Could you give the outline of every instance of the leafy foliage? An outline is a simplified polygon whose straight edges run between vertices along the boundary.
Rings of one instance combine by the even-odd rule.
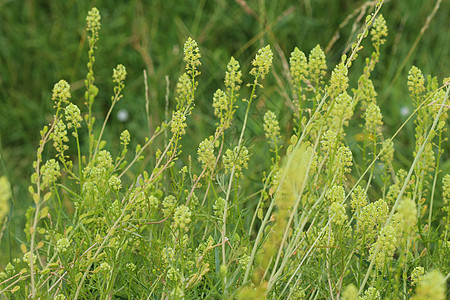
[[[132,139],[127,129],[119,135],[121,149],[116,149],[103,136],[113,108],[122,100],[128,70],[120,63],[112,72],[113,91],[109,109],[101,126],[97,125],[92,108],[99,94],[94,70],[101,16],[96,8],[90,9],[87,19],[88,57],[83,110],[71,102],[71,86],[64,79],[55,84],[52,94],[53,112],[51,123],[43,128],[28,190],[34,202],[26,214],[25,239],[21,245],[23,256],[13,258],[0,274],[0,298],[20,297],[65,299],[117,297],[131,299],[150,297],[175,299],[220,298],[262,299],[269,298],[310,298],[381,299],[387,296],[444,299],[449,271],[450,189],[448,173],[442,181],[442,200],[435,195],[441,188],[437,180],[446,137],[450,89],[448,81],[439,86],[437,78],[426,77],[414,66],[407,77],[411,100],[415,108],[415,145],[409,170],[395,170],[395,138],[403,126],[392,136],[385,135],[383,117],[371,79],[387,34],[386,22],[379,12],[383,1],[376,4],[348,53],[343,55],[332,71],[328,73],[325,52],[317,45],[307,57],[298,47],[292,52],[289,65],[292,95],[288,97],[294,123],[293,129],[278,121],[277,113],[268,110],[255,121],[254,106],[265,91],[274,56],[270,46],[264,46],[256,54],[248,74],[241,71],[239,62],[232,57],[226,69],[223,87],[215,92],[211,104],[216,118],[213,133],[204,137],[197,150],[197,161],[184,152],[183,140],[189,135],[189,120],[194,114],[201,78],[202,56],[197,42],[189,37],[184,46],[184,72],[179,78],[171,112],[134,151],[129,151]],[[252,119],[262,128],[266,138],[266,157],[253,152],[253,145],[249,140]],[[362,69],[356,68],[363,40],[370,34],[373,48]],[[0,202],[6,203],[11,194],[9,181],[0,177]],[[360,124],[361,136],[357,141],[347,133],[352,121]],[[363,70],[353,89],[348,75]],[[257,174],[248,170],[257,164],[263,171]],[[236,110],[242,111],[242,120],[236,117]],[[267,160],[254,162],[257,155]],[[2,223],[6,215],[2,209],[0,216]]]

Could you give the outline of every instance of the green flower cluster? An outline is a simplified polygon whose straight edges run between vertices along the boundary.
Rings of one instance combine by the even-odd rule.
[[[176,229],[180,229],[180,231],[187,231],[188,229],[188,225],[190,224],[191,220],[191,212],[190,210],[187,206],[183,205],[179,205],[175,210],[173,217],[173,228]]]
[[[323,79],[326,74],[327,67],[325,54],[319,45],[312,49],[309,55],[308,60],[308,72],[311,84],[316,89],[323,83]]]
[[[148,198],[149,207],[154,210],[158,208],[159,204],[159,202],[158,198],[153,195],[150,195]]]
[[[112,175],[111,173],[114,168],[113,161],[110,153],[106,150],[102,150],[98,152],[98,153],[94,161],[93,161],[83,169],[84,182],[82,190],[82,194],[86,196],[86,200],[90,199],[89,204],[96,206],[101,204],[98,202],[100,193],[106,192],[110,187],[110,179]]]
[[[111,266],[106,262],[102,262],[99,267],[98,272],[102,272],[106,273],[110,271],[111,270]]]
[[[193,78],[201,73],[195,69],[201,65],[200,59],[201,55],[197,44],[196,41],[189,37],[184,46],[184,60],[186,63],[186,68],[187,74],[191,75]]]
[[[105,150],[103,150],[98,153],[97,158],[96,166],[103,169],[108,170],[113,167],[113,162],[112,157],[109,151]]]
[[[364,293],[362,297],[358,297],[358,300],[381,300],[381,296],[379,291],[375,288],[373,287],[369,287]]]
[[[58,152],[58,156],[60,160],[64,162],[66,157],[64,153],[69,147],[66,144],[69,140],[67,136],[66,124],[60,119],[55,125],[52,137],[53,139],[53,145],[57,152]]]
[[[365,120],[365,130],[369,133],[373,135],[374,137],[378,136],[381,132],[381,126],[383,125],[382,116],[380,109],[375,103],[370,103],[367,108],[364,116]]]
[[[223,197],[218,197],[215,202],[213,206],[213,208],[214,216],[218,219],[218,223],[221,224],[222,224],[224,211],[225,207],[225,199],[221,198]]]
[[[266,46],[266,47],[259,49],[257,54],[255,58],[252,62],[252,64],[253,68],[251,69],[250,74],[256,77],[260,76],[263,80],[265,77],[269,72],[271,64],[272,64],[273,54],[270,48],[270,46]]]
[[[295,104],[297,110],[296,115],[300,112],[301,108],[301,102],[304,101],[305,97],[302,93],[303,88],[302,84],[306,83],[308,78],[308,64],[307,59],[305,54],[296,47],[291,54],[289,63],[290,65],[290,69],[291,83],[293,87],[295,93],[297,97],[294,101],[294,106]]]
[[[62,103],[67,103],[69,98],[71,97],[70,90],[70,85],[64,80],[60,80],[59,82],[54,85],[52,92],[52,99],[55,103],[55,107],[59,108]]]
[[[125,130],[121,133],[120,138],[120,143],[123,147],[122,154],[122,156],[126,156],[125,155],[128,151],[128,149],[127,149],[130,142],[130,134],[128,130]]]
[[[368,203],[367,197],[364,190],[361,186],[358,185],[354,190],[351,198],[350,205],[352,209],[352,211],[356,211],[358,213],[360,212],[362,208],[366,206]]]
[[[401,190],[404,181],[407,175],[406,171],[400,168],[397,172],[396,177],[397,179],[394,184],[393,184],[389,187],[388,192],[386,196],[386,200],[389,205],[393,205],[395,202]]]
[[[248,161],[250,157],[248,149],[243,145],[240,150],[237,145],[233,150],[227,149],[223,158],[223,164],[225,168],[225,173],[227,174],[231,173],[234,167],[234,175],[237,179],[243,176],[243,170],[248,168]]]
[[[87,30],[91,32],[92,32],[93,35],[95,40],[98,39],[98,32],[100,29],[100,23],[101,17],[99,12],[97,8],[95,7],[93,7],[88,13],[87,17],[86,18],[87,26]]]
[[[344,205],[340,202],[333,202],[329,207],[329,212],[328,212],[331,219],[332,224],[336,225],[341,226],[347,223],[347,218],[346,211]]]
[[[443,193],[442,195],[444,204],[449,204],[450,202],[450,174],[446,174],[443,179],[443,185],[442,183],[443,189]]]
[[[343,187],[341,186],[333,186],[332,188],[328,190],[326,198],[327,198],[329,204],[336,203],[334,202],[341,203],[344,201],[345,197],[345,191]]]
[[[191,97],[193,92],[192,87],[192,81],[188,74],[187,73],[183,73],[179,78],[176,87],[176,95],[175,99],[177,104],[175,109],[179,110],[186,106],[187,104],[191,102]]]
[[[111,188],[115,191],[119,191],[122,188],[121,181],[116,175],[112,175],[109,179],[108,183],[110,188]]]
[[[380,160],[387,166],[393,162],[394,156],[394,142],[390,139],[386,139],[382,144]]]
[[[369,103],[374,103],[376,102],[376,98],[378,94],[375,90],[372,80],[363,74],[359,79],[358,82],[358,89],[352,89],[356,99],[361,102],[361,111],[365,111]]]
[[[114,96],[110,97],[113,103],[117,102],[121,99],[123,95],[121,93],[125,86],[124,82],[127,74],[126,69],[122,64],[118,64],[116,68],[113,69],[113,82],[115,83],[114,90]]]
[[[164,217],[168,217],[175,209],[176,205],[176,199],[173,195],[169,195],[164,198],[162,203],[163,207],[163,211]]]
[[[352,99],[345,91],[336,97],[334,105],[331,108],[328,120],[328,127],[333,130],[337,132],[342,132],[342,126],[348,126],[349,121],[353,115],[353,110]]]
[[[28,265],[30,266],[31,262],[32,260],[33,264],[35,264],[37,260],[37,255],[35,254],[31,254],[31,252],[26,252],[23,256],[22,260]]]
[[[398,220],[400,223],[401,228],[402,226],[402,231],[407,235],[412,232],[416,231],[418,212],[415,201],[409,198],[403,198],[397,207],[398,216]]]
[[[411,276],[411,279],[412,285],[416,285],[420,282],[421,282],[424,276],[425,272],[424,268],[420,266],[416,267],[415,267],[411,273],[410,278]]]
[[[371,37],[372,42],[378,55],[379,51],[380,45],[384,44],[386,41],[385,37],[388,35],[388,30],[385,19],[384,18],[381,14],[375,19],[372,30],[370,31]]]
[[[328,155],[334,150],[337,145],[336,143],[337,141],[337,135],[335,131],[331,130],[327,130],[327,131],[323,133],[321,138],[320,140],[321,146],[321,150],[323,154],[324,157]]]
[[[349,79],[348,78],[348,70],[346,66],[344,61],[342,61],[342,62],[338,64],[332,72],[331,76],[327,90],[329,95],[331,99],[335,99],[335,98],[343,93],[345,93],[347,89],[349,84],[348,83]]]
[[[213,101],[214,115],[218,117],[222,120],[223,119],[229,107],[228,100],[228,99],[225,93],[221,89],[217,89],[213,96]],[[220,122],[223,123],[222,121]]]
[[[172,117],[171,130],[175,137],[176,136],[180,136],[185,134],[186,132],[185,127],[186,129],[187,124],[186,123],[186,117],[183,113],[182,111],[178,110],[174,112],[173,113]]]
[[[203,168],[207,168],[207,170],[212,170],[214,166],[216,158],[214,154],[214,150],[213,137],[211,136],[207,138],[201,142],[197,150],[198,160],[202,165]]]
[[[358,227],[358,231],[369,238],[373,238],[378,232],[379,228],[384,225],[389,213],[389,209],[387,203],[382,199],[371,203],[363,207],[360,214],[356,216]]]
[[[80,110],[75,104],[71,103],[69,103],[65,109],[65,118],[67,125],[68,128],[76,128],[74,129],[81,127],[81,125],[82,119]],[[77,134],[76,131],[72,133],[76,138]]]
[[[223,134],[223,131],[231,126],[232,119],[235,111],[235,102],[239,96],[238,92],[240,88],[242,73],[240,70],[240,66],[238,61],[231,57],[231,58],[227,66],[227,70],[225,74],[225,81],[226,92],[220,89],[219,89],[214,93],[213,100],[214,115],[219,118],[219,123],[217,123],[216,136]]]
[[[130,141],[130,134],[128,130],[125,130],[121,133],[120,138],[121,144],[126,148]]]
[[[397,229],[390,225],[386,225],[388,226],[383,227],[380,233],[376,242],[371,245],[370,252],[369,260],[375,259],[375,265],[377,269],[382,270],[385,266],[392,258],[395,252],[396,248],[398,244]],[[379,250],[376,252],[374,251]]]
[[[242,73],[240,70],[240,66],[238,61],[233,58],[232,56],[227,66],[227,70],[225,76],[225,85],[230,93],[231,92],[239,91],[242,81],[241,76],[242,78]]]
[[[70,238],[62,238],[58,240],[56,244],[56,252],[59,253],[64,253],[66,252],[68,247],[70,246],[71,242],[69,239]]]
[[[45,187],[53,185],[60,176],[61,176],[59,163],[54,159],[50,159],[43,165],[41,170],[42,178],[42,189],[46,188]]]
[[[338,181],[338,182],[342,182],[346,179],[345,174],[351,172],[351,168],[353,164],[352,158],[353,159],[352,153],[349,147],[345,146],[341,146],[337,150],[333,166],[331,169],[333,174],[335,174]]]
[[[263,127],[266,138],[273,147],[277,148],[277,146],[281,139],[279,123],[276,116],[272,111],[269,110],[265,113],[264,118],[264,122]]]
[[[301,87],[300,83],[307,81],[308,71],[308,64],[307,59],[305,54],[296,47],[291,54],[290,61],[290,69],[291,81],[299,94],[301,91]]]
[[[126,73],[126,68],[122,64],[118,64],[116,68],[113,69],[113,82],[117,84],[116,85],[123,88],[124,84],[124,80],[126,79],[127,71]]]
[[[11,196],[11,189],[10,184],[6,177],[1,175],[0,180],[0,224],[1,224],[5,216],[8,214],[9,210],[9,199]]]
[[[408,74],[408,81],[407,83],[409,92],[414,100],[419,101],[421,96],[425,91],[425,80],[421,70],[414,66],[413,65]],[[421,104],[417,102],[416,106],[420,105]]]

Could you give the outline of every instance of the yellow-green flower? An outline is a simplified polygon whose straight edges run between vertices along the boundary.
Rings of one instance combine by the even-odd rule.
[[[4,217],[8,214],[9,210],[9,199],[11,196],[11,189],[10,184],[6,177],[2,176],[1,178],[0,176],[0,222],[2,221]]]
[[[197,45],[196,41],[189,37],[187,41],[185,42],[184,47],[184,60],[186,63],[186,69],[187,73],[193,77],[198,75],[200,74],[197,70],[197,66],[198,68],[201,64],[200,59],[201,56],[198,45]]]
[[[233,58],[235,57],[231,57],[230,61],[227,66],[227,69],[225,77],[225,86],[231,91],[238,91],[240,88],[242,73],[240,70],[240,66],[238,61]]]
[[[65,108],[65,117],[67,124],[68,129],[73,128],[77,128],[81,127],[81,125],[82,119],[80,110],[75,104],[71,103]]]
[[[203,168],[208,168],[208,170],[211,170],[214,166],[214,165],[216,158],[214,154],[214,146],[212,136],[208,138],[207,138],[201,142],[197,150],[198,160],[202,165]]]
[[[87,30],[94,32],[98,32],[98,31],[100,28],[100,21],[101,17],[99,12],[97,8],[95,7],[94,7],[88,12],[88,16],[86,18],[87,26]]]
[[[253,67],[250,72],[250,74],[255,76],[259,76],[263,78],[267,75],[270,69],[271,63],[272,65],[273,54],[270,48],[270,46],[266,46],[266,47],[259,49],[257,54],[255,58],[252,62]]]
[[[319,86],[322,82],[324,75],[325,77],[327,67],[326,65],[326,61],[325,54],[321,48],[319,44],[316,47],[311,50],[308,61],[308,72],[310,80],[313,86],[314,87],[315,87]]]
[[[276,116],[272,111],[268,110],[265,114],[264,117],[264,121],[263,128],[267,139],[271,145],[276,146],[279,142],[281,138],[280,133],[280,128],[279,123]]]
[[[64,80],[60,80],[59,82],[54,85],[52,92],[52,100],[56,102],[63,103],[67,103],[69,98],[71,97],[70,90],[70,85]]]
[[[239,152],[237,145],[233,150],[227,149],[223,158],[223,162],[225,169],[226,174],[230,173],[235,166],[235,171],[234,175],[237,179],[243,175],[242,172],[243,170],[248,168],[248,161],[250,157],[248,149],[244,146],[242,146]]]
[[[126,70],[125,66],[121,65],[123,64],[118,64],[116,68],[113,69],[113,82],[119,85],[123,84],[123,82],[126,78],[127,73]]]
[[[47,186],[51,185],[61,176],[59,163],[54,159],[51,159],[46,162],[44,166],[43,165],[41,170],[42,176],[42,186],[43,188]]]
[[[173,221],[173,226],[174,228],[178,228],[183,231],[188,229],[188,225],[190,224],[191,220],[191,214],[190,210],[187,206],[183,205],[179,205],[175,210],[173,218],[174,222]]]

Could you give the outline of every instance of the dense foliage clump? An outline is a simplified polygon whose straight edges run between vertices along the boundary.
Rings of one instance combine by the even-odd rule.
[[[440,165],[448,133],[449,83],[430,76],[426,79],[419,68],[412,67],[406,82],[414,108],[415,144],[408,170],[394,168],[395,139],[403,124],[392,137],[385,134],[383,116],[371,78],[389,30],[380,11],[382,0],[374,8],[348,54],[329,73],[325,53],[319,45],[307,55],[298,48],[294,49],[289,60],[289,107],[292,111],[292,128],[285,128],[274,111],[265,108],[263,115],[255,117],[254,108],[263,93],[273,62],[274,54],[270,46],[264,46],[254,55],[248,75],[241,71],[240,63],[232,56],[226,68],[223,86],[218,88],[211,99],[211,109],[216,119],[210,134],[203,137],[196,152],[191,155],[184,153],[183,139],[189,139],[189,126],[198,97],[202,57],[198,43],[189,37],[184,46],[184,73],[179,77],[173,102],[165,113],[166,117],[141,144],[130,150],[132,138],[127,129],[119,135],[120,149],[110,147],[103,134],[113,109],[122,98],[128,71],[121,63],[113,70],[110,108],[101,126],[97,125],[92,108],[99,92],[95,78],[95,53],[100,34],[100,12],[94,7],[86,17],[89,48],[83,110],[71,101],[71,85],[64,79],[55,84],[52,93],[54,111],[51,123],[42,129],[29,191],[34,203],[26,213],[25,239],[21,245],[22,254],[12,259],[0,274],[0,299],[19,298],[91,299],[119,297],[129,299],[162,298],[167,299],[230,298],[253,299],[295,299],[312,298],[379,299],[386,298],[445,299],[450,267],[450,175],[445,173],[441,184]],[[262,156],[249,137],[249,123],[254,117],[266,139]],[[11,191],[8,179],[0,177],[0,223],[4,220]],[[363,70],[351,68],[360,53],[362,41],[370,35],[373,53],[366,58]],[[359,132],[357,141],[349,136],[349,127],[356,127]],[[360,75],[356,85],[351,86],[349,72]],[[249,170],[257,164],[260,173]]]

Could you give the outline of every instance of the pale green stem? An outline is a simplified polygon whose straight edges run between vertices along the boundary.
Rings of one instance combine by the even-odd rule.
[[[231,189],[234,177],[236,165],[234,164],[230,174],[230,179],[227,190],[224,209],[222,229],[222,255],[223,265],[226,265],[226,253],[225,249],[226,235],[226,223],[228,204],[231,192]],[[239,157],[242,145],[243,139],[247,124],[249,112],[252,101],[255,96],[256,87],[258,84],[257,80],[258,80],[260,74],[258,72],[255,76],[255,78],[245,114],[244,121],[241,132],[237,147],[237,151],[236,155],[235,160]]]
[[[81,152],[78,133],[76,126],[74,126],[74,130],[76,135],[77,153],[78,157],[78,167],[79,171],[80,189],[80,193],[81,195],[82,183],[82,169]]]
[[[120,89],[118,93],[116,93],[115,97],[112,102],[112,103],[104,121],[99,135],[93,155],[93,160],[95,160],[99,146],[100,142],[101,144],[101,139],[105,128],[110,116],[120,94]]]
[[[38,198],[36,202],[35,213],[33,223],[33,232],[31,232],[30,251],[29,258],[30,264],[31,286],[31,297],[34,299],[36,296],[36,287],[34,269],[33,255],[35,242],[36,230],[41,203],[40,202],[41,198],[41,194],[40,169],[41,160],[40,156],[42,155],[45,145],[48,141],[49,137],[57,123],[58,119],[58,114],[60,110],[59,104],[58,105],[54,121],[51,127],[46,134],[42,139],[42,143],[39,148],[36,163],[36,168],[37,180],[36,185]],[[39,256],[38,252],[37,254],[38,258]]]
[[[430,231],[429,231],[431,234],[431,223],[433,207],[434,199],[434,195],[437,182],[437,178],[439,173],[439,166],[441,153],[442,137],[442,131],[441,129],[439,133],[438,152],[438,156],[436,160],[436,164],[435,173],[433,181],[433,184],[431,192],[430,203],[429,213],[428,220],[428,227]]]

